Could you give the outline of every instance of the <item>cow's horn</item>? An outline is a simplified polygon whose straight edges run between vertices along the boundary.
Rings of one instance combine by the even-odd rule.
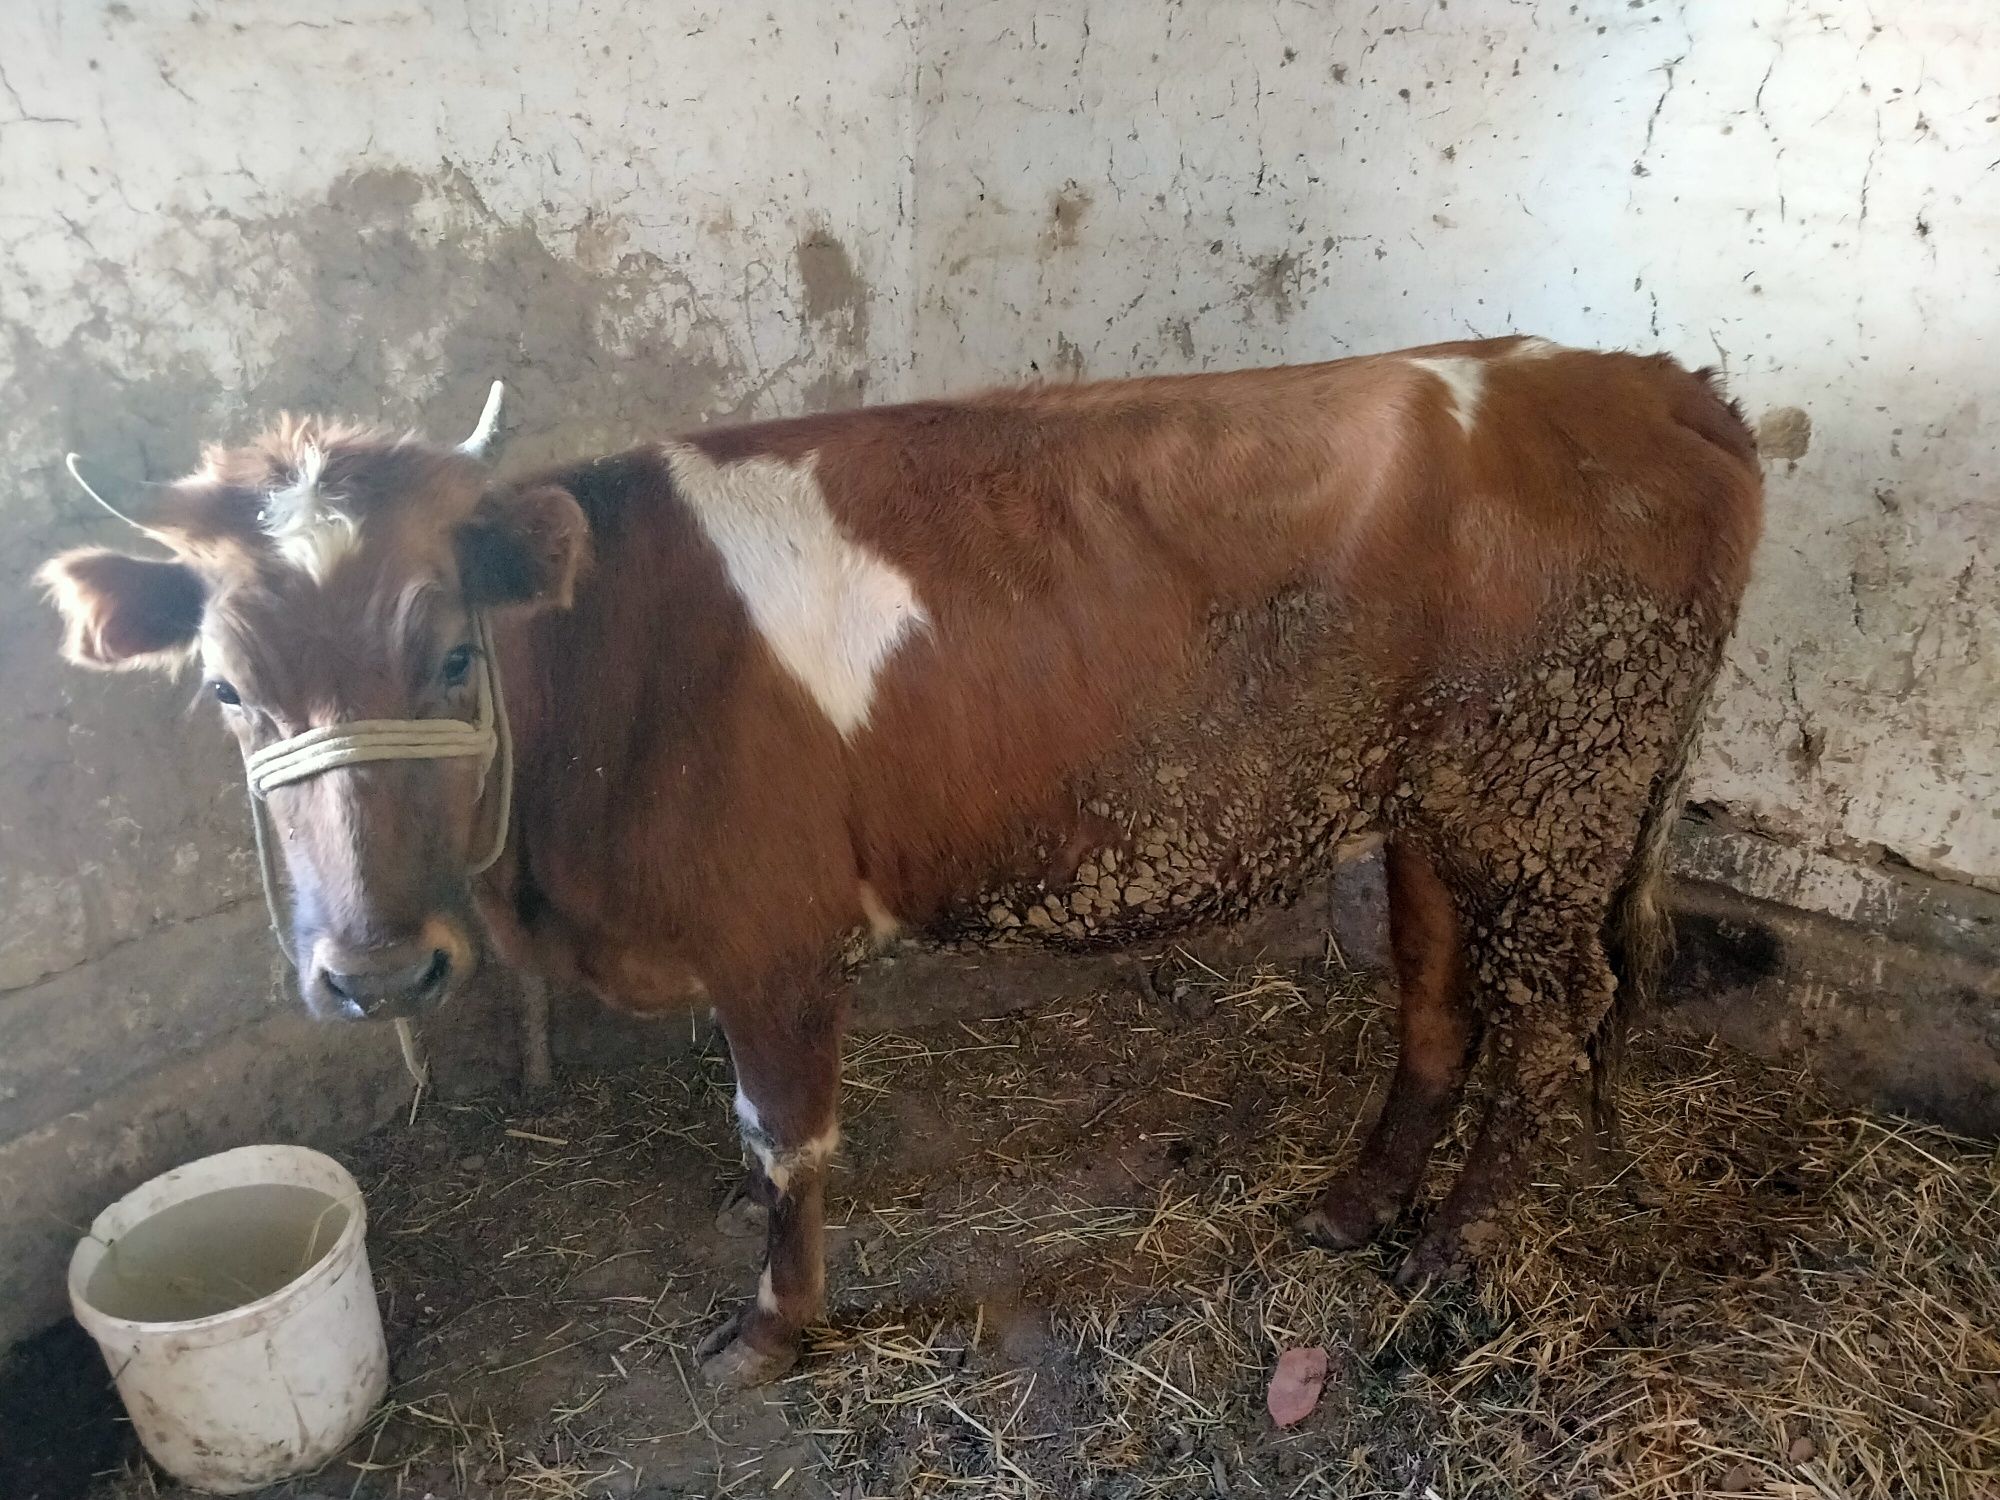
[[[459,447],[459,451],[480,459],[489,459],[497,429],[504,390],[503,383],[496,380],[492,384],[483,409],[473,432]]]
[[[75,483],[98,505],[113,516],[138,530],[151,534],[151,528],[109,502],[84,476],[80,467],[81,460],[78,454],[71,452],[65,456],[65,466]]]

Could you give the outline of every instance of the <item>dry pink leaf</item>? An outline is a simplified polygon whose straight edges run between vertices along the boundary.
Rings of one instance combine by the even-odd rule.
[[[1267,1394],[1267,1405],[1274,1423],[1281,1428],[1293,1426],[1310,1414],[1318,1403],[1328,1373],[1328,1354],[1321,1346],[1287,1349],[1280,1356],[1270,1382]]]

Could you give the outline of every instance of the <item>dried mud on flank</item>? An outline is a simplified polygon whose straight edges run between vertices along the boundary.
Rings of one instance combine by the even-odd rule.
[[[360,1153],[398,1380],[389,1407],[346,1456],[282,1496],[1059,1496],[1655,1496],[1732,1493],[1802,1500],[1993,1496],[2000,1475],[2000,1166],[1992,1149],[1906,1123],[1829,1110],[1807,1079],[1707,1047],[1644,1038],[1635,1049],[1626,1113],[1637,1170],[1608,1185],[1585,1163],[1551,1163],[1480,1281],[1404,1298],[1386,1284],[1398,1244],[1340,1259],[1300,1246],[1288,1225],[1351,1150],[1366,1093],[1382,1079],[1389,1015],[1373,978],[1344,972],[1215,974],[1184,962],[1139,985],[947,1031],[856,1036],[850,1045],[847,1142],[832,1193],[833,1308],[799,1372],[772,1389],[718,1401],[694,1386],[688,1345],[753,1283],[752,1246],[713,1227],[736,1161],[722,1058],[568,1079],[541,1113],[431,1106]],[[1272,1431],[1263,1388],[1280,1349],[1320,1343],[1332,1359],[1321,1406],[1296,1429]],[[171,1492],[134,1462],[95,1485],[98,1500]]]

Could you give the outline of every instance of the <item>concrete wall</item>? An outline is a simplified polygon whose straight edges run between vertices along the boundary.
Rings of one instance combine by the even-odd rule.
[[[919,380],[940,387],[1031,373],[1100,375],[1305,360],[1520,329],[1575,344],[1655,349],[1722,366],[1752,414],[1803,407],[1812,430],[1775,435],[1768,539],[1701,759],[1695,794],[1776,837],[1868,862],[1885,851],[1923,870],[2000,889],[2000,454],[1992,410],[2000,350],[2000,18],[1989,0],[1923,0],[1891,8],[1855,0],[1586,0],[1582,4],[1120,0],[1060,6],[1021,0],[942,0],[927,13],[918,103]]]
[[[1804,407],[1811,441],[1772,471],[1772,533],[1702,766],[1699,795],[1795,846],[1703,844],[1701,877],[1845,919],[1909,904],[1858,864],[1885,849],[1942,876],[2000,887],[1993,446],[1978,428],[2000,317],[1991,30],[1983,0],[1932,0],[1871,15],[1856,0],[1582,4],[1111,0],[1038,9],[1022,0],[850,0],[844,7],[299,0],[20,0],[0,16],[0,820],[0,1341],[53,1315],[73,1227],[122,1186],[186,1154],[257,1136],[333,1140],[384,1117],[407,1096],[387,1037],[306,1027],[285,999],[254,892],[239,767],[187,685],[91,678],[56,663],[54,619],[25,586],[31,567],[62,544],[124,540],[60,476],[67,448],[131,473],[170,474],[279,406],[340,410],[457,433],[496,374],[511,381],[517,460],[608,446],[660,425],[823,407],[1032,373],[1093,375],[1303,359],[1521,327],[1580,344],[1659,346],[1724,365],[1753,410]]]
[[[56,1311],[58,1259],[106,1195],[190,1152],[265,1135],[337,1139],[408,1096],[390,1042],[369,1032],[309,1030],[279,991],[251,865],[240,767],[204,705],[184,716],[192,684],[91,677],[55,660],[56,622],[26,583],[33,566],[63,544],[129,539],[71,489],[58,464],[68,448],[135,475],[184,473],[202,440],[239,435],[282,406],[351,412],[459,435],[495,375],[511,382],[514,459],[583,451],[684,422],[847,404],[906,370],[912,345],[909,108],[915,54],[896,0],[797,8],[475,0],[457,4],[21,0],[0,8],[0,602],[0,1226],[0,1340]]]

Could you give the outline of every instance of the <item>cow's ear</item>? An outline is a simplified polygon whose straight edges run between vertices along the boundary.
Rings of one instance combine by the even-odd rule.
[[[475,608],[516,606],[567,608],[572,600],[575,584],[589,557],[589,525],[580,506],[568,491],[553,485],[490,493],[457,532],[455,542],[461,581],[467,603]]]
[[[151,668],[171,670],[184,664],[196,645],[207,594],[199,574],[179,561],[154,561],[95,547],[63,553],[40,568],[37,578],[66,622],[63,655],[76,665],[105,670]]]

